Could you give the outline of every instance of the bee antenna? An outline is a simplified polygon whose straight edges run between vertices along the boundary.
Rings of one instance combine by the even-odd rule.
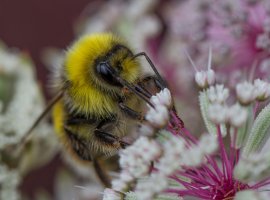
[[[144,56],[147,61],[156,75],[161,84],[163,88],[161,89],[167,88],[167,84],[166,83],[159,73],[155,66],[149,57],[145,52],[141,52],[136,54],[133,56],[133,59],[140,56]]]
[[[63,91],[59,91],[61,92],[58,92],[56,96],[53,97],[53,99],[51,99],[46,107],[36,120],[34,122],[32,125],[24,135],[21,140],[20,146],[23,147],[24,147],[25,143],[29,140],[28,139],[30,136],[32,132],[37,126],[40,122],[46,115],[51,109],[54,104],[63,96]],[[20,147],[19,149],[21,149]]]

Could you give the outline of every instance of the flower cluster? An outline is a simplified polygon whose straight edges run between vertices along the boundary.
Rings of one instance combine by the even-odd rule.
[[[52,134],[52,127],[46,122],[42,122],[38,128],[32,139],[33,143],[30,147],[20,152],[20,155],[15,155],[12,150],[21,144],[21,140],[24,136],[29,128],[44,109],[44,101],[41,95],[40,90],[36,82],[32,64],[28,56],[16,51],[12,51],[3,46],[0,46],[0,134],[0,199],[11,199],[16,200],[21,198],[17,189],[22,179],[22,174],[25,174],[35,167],[47,162],[53,156],[56,151],[55,147],[56,143],[53,137],[48,137],[48,134]],[[45,153],[44,149],[48,149]],[[40,154],[42,154],[42,158],[41,160]]]
[[[169,90],[166,88],[156,95],[151,97],[150,102],[153,103],[154,107],[149,106],[149,110],[146,117],[149,126],[151,126],[152,133],[149,137],[142,136],[132,145],[126,149],[120,152],[120,160],[119,162],[122,169],[118,179],[112,181],[112,190],[106,189],[104,192],[104,199],[122,199],[126,196],[132,196],[132,198],[143,200],[153,199],[155,196],[159,196],[161,192],[169,187],[169,177],[175,174],[175,173],[185,171],[180,166],[193,167],[200,166],[200,164],[205,162],[205,156],[214,152],[217,147],[217,141],[215,136],[208,134],[204,135],[196,144],[192,144],[177,135],[172,135],[168,132],[164,130],[157,135],[154,135],[154,130],[159,130],[168,124],[169,116],[176,119],[170,121],[177,124],[178,128],[182,126],[182,122],[176,117],[176,113],[169,110],[171,107],[172,102]],[[131,188],[134,188],[134,192],[130,192]]]
[[[169,90],[165,89],[156,95],[152,96],[150,100],[154,107],[149,106],[149,110],[146,115],[148,129],[140,130],[151,130],[152,134],[148,133],[138,138],[135,143],[120,153],[120,163],[121,171],[119,177],[112,182],[112,189],[104,190],[104,200],[111,200],[116,199],[125,200],[176,199],[184,199],[189,196],[201,199],[246,199],[249,195],[255,199],[266,199],[270,197],[268,193],[260,191],[270,186],[270,168],[269,151],[260,151],[267,140],[268,131],[270,127],[270,103],[260,110],[260,103],[269,97],[269,83],[256,78],[253,83],[247,82],[236,84],[234,96],[230,94],[230,90],[223,85],[212,82],[201,87],[200,81],[196,81],[201,90],[199,95],[200,109],[208,134],[203,134],[199,140],[187,130],[171,105],[171,98]],[[224,138],[228,138],[230,142],[229,150],[225,146]]]

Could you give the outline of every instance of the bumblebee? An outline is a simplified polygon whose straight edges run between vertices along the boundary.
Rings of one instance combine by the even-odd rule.
[[[145,89],[146,82],[153,81],[161,89],[167,86],[156,70],[153,64],[147,55],[143,52],[138,54],[134,54],[122,39],[110,33],[98,33],[84,36],[78,40],[67,50],[63,65],[59,70],[58,75],[54,80],[55,84],[55,89],[59,92],[36,122],[31,129],[35,127],[39,120],[52,108],[53,112],[53,120],[55,131],[69,153],[73,155],[76,159],[86,161],[92,161],[99,177],[104,184],[108,187],[109,181],[102,171],[97,159],[103,156],[110,155],[122,148],[126,147],[128,143],[122,140],[123,137],[129,134],[130,127],[138,120],[143,121],[142,106],[143,102],[147,102],[151,105],[148,100],[152,95]],[[145,76],[142,72],[142,67],[138,60],[139,55],[145,57],[156,74],[155,76]]]

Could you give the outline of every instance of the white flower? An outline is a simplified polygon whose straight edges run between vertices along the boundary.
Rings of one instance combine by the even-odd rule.
[[[256,96],[255,92],[255,88],[254,88],[253,84],[250,83],[246,81],[245,82],[237,84],[236,89],[236,94],[238,99],[240,103],[245,105],[249,104],[255,100]]]
[[[200,139],[200,141],[198,145],[202,152],[206,154],[210,154],[217,150],[218,146],[217,138],[215,134],[203,134]]]
[[[197,71],[195,74],[195,80],[197,84],[200,88],[205,88],[209,86],[214,84],[215,82],[215,72],[211,69],[206,70],[208,71]]]
[[[119,176],[120,180],[121,180],[127,183],[128,182],[132,181],[133,179],[133,178],[129,172],[125,170],[123,170],[120,174],[120,178]]]
[[[227,122],[228,120],[228,111],[227,113],[228,107],[225,105],[223,105],[216,103],[212,104],[210,104],[209,107],[208,112],[208,116],[211,121],[216,124],[222,124]]]
[[[207,155],[209,155],[213,153],[217,150],[218,146],[218,144],[216,136],[211,134],[205,134],[199,139],[201,140],[197,143],[199,144],[194,145],[187,149],[185,151],[182,156],[183,156],[182,161],[185,166],[197,166],[201,165],[201,163],[205,161],[206,154]]]
[[[137,178],[146,175],[149,170],[149,166],[150,166],[152,160],[154,160],[159,156],[161,152],[160,148],[158,144],[155,140],[151,140],[146,137],[142,136],[142,137],[135,141],[134,144],[125,149],[120,152],[120,158],[119,162],[122,169],[123,169],[123,173],[128,173],[129,176],[132,176]]]
[[[270,84],[267,82],[263,81],[259,79],[256,79],[254,82],[254,88],[255,96],[257,100],[262,101],[266,99],[270,96]]]
[[[121,200],[123,199],[121,194],[111,189],[106,188],[104,191],[103,198],[103,200]]]
[[[202,149],[196,148],[195,146],[191,148],[185,151],[186,152],[182,155],[183,157],[183,162],[185,166],[199,166],[202,162],[204,160],[204,156],[205,156],[201,150]]]
[[[154,107],[152,107],[148,105],[149,109],[149,111],[147,112],[145,117],[148,122],[150,122],[151,125],[156,128],[163,128],[167,123],[169,119],[169,112],[168,108],[172,105],[172,100],[170,92],[167,88],[165,88],[156,95],[153,95],[150,100]]]
[[[138,132],[143,135],[146,136],[150,136],[154,134],[154,130],[153,127],[148,124],[141,124],[141,125]]]
[[[161,105],[159,104],[166,106],[168,108],[170,108],[172,104],[172,99],[170,91],[166,88],[164,88],[164,89],[160,91],[160,92],[156,94],[156,96],[159,101],[160,102],[156,105]],[[151,102],[152,98],[156,97],[154,96],[153,97],[152,96],[150,100]]]
[[[160,146],[155,140],[151,140],[147,139],[149,140],[143,143],[139,146],[138,147],[138,151],[141,156],[143,160],[148,161],[153,160],[158,157],[159,157],[159,156],[161,152]]]
[[[239,127],[243,125],[246,121],[248,116],[248,112],[245,108],[241,106],[237,103],[235,104],[229,108],[228,113],[228,115],[229,121],[232,126]]]
[[[155,108],[150,107],[149,111],[147,112],[145,117],[148,122],[154,127],[158,128],[162,128],[165,127],[169,119],[169,112],[166,106],[161,105],[159,106],[155,106]]]
[[[138,182],[136,186],[135,191],[137,198],[141,200],[147,200],[152,199],[152,198],[154,195],[159,193],[165,189],[168,185],[168,181],[167,177],[159,174],[152,174],[152,176],[143,179]]]
[[[212,55],[212,51],[210,47],[209,50],[209,54],[208,59],[207,70],[205,71],[198,71],[197,67],[196,66],[188,53],[188,52],[185,51],[185,53],[188,59],[192,65],[195,71],[196,71],[195,76],[195,80],[197,84],[200,88],[207,88],[209,86],[214,84],[215,82],[215,72],[211,69]]]
[[[239,180],[246,182],[257,180],[261,180],[269,176],[270,172],[270,165],[269,153],[254,153],[247,156],[242,155],[234,170],[234,176]]]
[[[123,181],[125,180],[118,179],[114,179],[113,181],[112,179],[112,189],[116,191],[124,191],[125,189],[126,187],[127,189],[127,182]]]
[[[159,171],[160,174],[169,175],[174,171],[177,169],[180,169],[181,159],[179,159],[182,153],[185,149],[185,142],[179,137],[172,136],[171,138],[164,143],[163,144],[163,154],[162,156],[156,164],[155,166]]]
[[[211,103],[224,103],[229,96],[229,90],[226,88],[224,88],[224,85],[214,85],[216,86],[212,86],[207,90],[207,94],[209,99]]]

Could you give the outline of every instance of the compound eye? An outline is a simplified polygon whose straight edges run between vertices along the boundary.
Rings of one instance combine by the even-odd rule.
[[[108,64],[104,63],[99,63],[97,66],[97,72],[103,80],[107,82],[109,84],[116,86],[123,86],[114,78],[115,77],[111,74],[115,72],[113,70]]]

